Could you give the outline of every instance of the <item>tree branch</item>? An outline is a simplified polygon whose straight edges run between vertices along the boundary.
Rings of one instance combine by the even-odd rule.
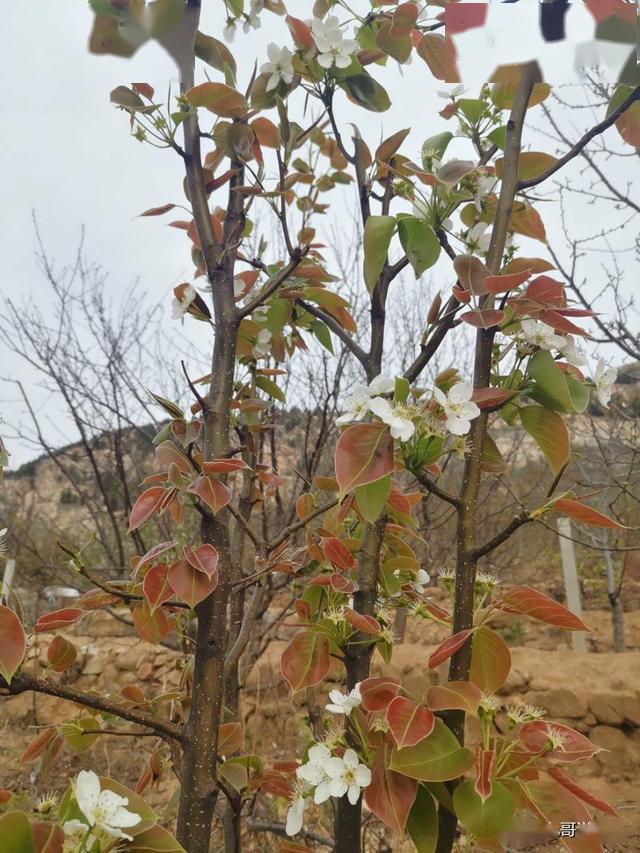
[[[564,156],[559,159],[546,171],[534,178],[520,181],[517,187],[518,191],[538,185],[560,170],[580,153],[593,138],[601,134],[615,123],[625,111],[640,99],[640,86],[637,86],[630,94],[608,117],[588,131]]]
[[[315,306],[310,304],[302,299],[297,299],[296,303],[313,316],[325,323],[329,328],[344,344],[347,348],[358,360],[364,368],[367,361],[367,354],[356,342],[342,326],[330,315]]]
[[[153,730],[161,736],[180,741],[184,740],[184,734],[181,728],[167,721],[160,720],[144,712],[120,705],[117,701],[95,694],[78,691],[49,679],[38,678],[23,672],[21,675],[13,678],[10,685],[0,678],[0,687],[6,688],[11,695],[17,695],[29,691],[49,695],[106,713],[111,714]]]

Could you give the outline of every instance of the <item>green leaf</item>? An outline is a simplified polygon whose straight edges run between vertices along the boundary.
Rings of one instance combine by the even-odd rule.
[[[396,227],[396,218],[391,216],[370,216],[367,220],[364,231],[363,243],[364,253],[364,276],[366,285],[369,292],[373,292],[383,268],[388,252],[389,246]]]
[[[375,112],[383,112],[390,108],[391,103],[390,99],[385,89],[371,77],[365,71],[352,75],[338,81],[339,86],[344,89],[350,98],[358,105]]]
[[[556,475],[567,464],[570,454],[570,444],[568,430],[561,416],[540,406],[527,406],[519,410],[520,418],[523,428],[531,435],[547,458],[552,471]]]
[[[390,56],[397,60],[401,64],[407,61],[412,52],[413,46],[411,36],[407,35],[399,38],[392,36],[392,27],[390,23],[386,23],[379,27],[376,36],[376,46]]]
[[[2,839],[2,847],[3,853],[33,853],[33,845],[31,828],[28,818],[24,813],[18,812],[8,812],[0,817],[0,836]]]
[[[286,396],[282,389],[272,380],[264,376],[257,376],[255,380],[257,386],[269,396],[280,401],[285,404],[286,400]]]
[[[437,262],[441,249],[440,244],[433,229],[425,220],[408,216],[398,217],[398,232],[401,243],[417,278]]]
[[[101,728],[98,722],[94,717],[84,717],[75,720],[71,720],[62,724],[61,730],[68,745],[77,752],[84,752],[94,743],[98,735],[93,733],[84,733]]]
[[[515,809],[515,802],[514,798],[507,788],[500,782],[493,782],[491,795],[484,801],[474,790],[474,781],[467,779],[457,786],[453,795],[453,800],[456,813],[460,822],[471,834],[484,839],[492,839],[510,827]]]
[[[506,133],[507,129],[506,124],[495,129],[488,134],[488,139],[494,144],[501,150],[504,150],[506,142]]]
[[[565,377],[568,389],[572,399],[573,407],[576,412],[581,413],[585,411],[589,402],[590,393],[588,388],[571,374],[566,374]]]
[[[195,44],[195,54],[198,58],[220,71],[226,74],[226,69],[229,68],[234,78],[236,71],[236,63],[232,53],[224,43],[213,37],[197,32]]]
[[[406,402],[410,392],[410,383],[403,377],[398,376],[395,380],[394,398],[395,402],[402,404]]]
[[[325,349],[327,349],[332,355],[334,352],[331,335],[329,329],[325,323],[318,319],[314,319],[310,324],[310,330]]]
[[[441,720],[436,720],[435,728],[431,735],[415,746],[393,751],[390,765],[391,769],[413,778],[423,781],[444,781],[453,779],[461,775],[473,765],[474,758],[470,750],[461,747],[456,737]]]
[[[425,140],[422,146],[421,157],[422,155],[422,163],[425,169],[429,170],[431,168],[433,159],[442,160],[444,154],[449,144],[454,137],[451,132],[448,131],[432,136]]]
[[[406,829],[418,853],[435,853],[438,836],[438,819],[436,807],[433,797],[423,785],[419,785],[415,801],[407,819]]]
[[[368,522],[373,523],[379,518],[383,510],[391,489],[391,474],[375,482],[363,485],[356,488],[355,493],[359,510]]]
[[[495,442],[492,437],[485,434],[482,450],[482,455],[480,464],[483,471],[499,475],[504,473],[507,469],[507,464]]]
[[[560,410],[565,412],[573,410],[573,401],[568,388],[565,375],[556,364],[550,352],[546,351],[538,351],[529,361],[527,371],[529,376],[534,379],[539,389],[555,403],[554,409],[560,408]],[[535,400],[534,392],[529,393]]]
[[[480,100],[461,98],[456,101],[458,108],[468,120],[472,124],[476,124],[485,111],[486,108],[484,102]]]
[[[184,419],[184,413],[177,404],[158,395],[148,389],[147,388],[148,393],[153,397],[156,402],[170,414],[173,419]]]

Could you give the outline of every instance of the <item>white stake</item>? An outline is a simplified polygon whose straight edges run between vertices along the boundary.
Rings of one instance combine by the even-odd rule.
[[[571,538],[565,538],[572,536],[572,529],[570,519],[565,517],[559,517],[557,523],[558,527],[565,588],[567,608],[582,619],[582,611],[579,584],[575,559],[574,544]],[[572,645],[574,651],[583,652],[588,652],[585,632],[572,632]]]

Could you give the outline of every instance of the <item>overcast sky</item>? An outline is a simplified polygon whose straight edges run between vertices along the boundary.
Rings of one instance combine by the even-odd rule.
[[[3,51],[0,57],[0,95],[5,129],[0,154],[0,177],[6,202],[1,237],[3,269],[2,293],[13,297],[26,295],[46,309],[50,294],[35,265],[32,213],[36,213],[45,247],[61,266],[73,260],[84,225],[86,257],[108,271],[113,300],[125,300],[132,283],[137,277],[155,300],[164,299],[169,316],[172,286],[191,277],[191,265],[183,233],[163,226],[159,220],[135,218],[142,210],[171,201],[182,202],[182,164],[174,154],[141,145],[130,137],[125,116],[109,103],[109,91],[121,83],[147,81],[163,94],[169,81],[176,83],[176,70],[168,56],[155,44],[148,44],[130,60],[88,54],[87,41],[93,16],[84,0],[30,0],[4,9]],[[394,106],[383,115],[354,111],[343,98],[340,107],[341,121],[355,121],[371,144],[409,124],[413,130],[404,148],[418,160],[422,139],[451,127],[435,113],[444,103],[436,93],[441,87],[418,57],[402,70],[393,62],[388,69],[372,69],[389,91]],[[34,453],[14,438],[11,425],[21,421],[24,413],[13,386],[6,380],[20,378],[31,388],[38,411],[48,423],[60,427],[59,434],[66,435],[59,405],[37,388],[35,375],[5,350],[0,350],[0,410],[7,424],[3,429],[15,467]],[[472,31],[459,38],[460,54],[466,57],[463,75],[471,97],[476,95],[491,50],[496,61],[525,60],[515,38],[504,38],[488,49],[486,32]],[[544,46],[531,37],[537,30],[537,3],[520,3],[519,34],[527,34],[527,42],[542,60],[550,82],[576,82],[569,45]],[[255,61],[266,61],[266,43],[291,44],[284,21],[265,12],[261,30],[246,36],[239,33],[233,49],[239,61],[239,88],[245,87]],[[602,211],[576,203],[570,217],[581,236],[602,228]],[[202,31],[220,37],[224,23],[223,0],[203,0]],[[571,35],[575,41],[589,40],[594,27],[582,4],[573,4]],[[562,119],[571,138],[604,115],[585,111]],[[546,203],[539,206],[550,234],[559,225],[558,204]],[[298,17],[309,17],[312,0],[296,0],[288,5]],[[636,233],[617,234],[617,249],[632,249]],[[633,254],[629,250],[622,257],[623,268],[637,279]],[[450,275],[440,266],[435,272],[438,287],[450,287]],[[540,248],[522,241],[522,254],[540,253]],[[451,148],[453,154],[470,156],[462,141]],[[614,165],[614,176],[626,181],[621,165]],[[594,266],[594,293],[601,286]],[[369,4],[354,2],[356,10]],[[621,51],[610,59],[616,65]]]

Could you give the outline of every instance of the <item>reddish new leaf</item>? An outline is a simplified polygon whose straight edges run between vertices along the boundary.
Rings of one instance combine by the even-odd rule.
[[[539,319],[561,334],[571,334],[580,336],[584,336],[587,334],[586,330],[580,327],[568,320],[564,313],[550,310],[544,310],[539,314]]]
[[[565,515],[581,523],[602,528],[629,529],[629,528],[591,507],[586,505],[579,501],[571,499],[559,499],[554,504],[554,508]]]
[[[507,645],[500,635],[486,626],[480,626],[474,634],[472,651],[470,679],[483,690],[490,692],[495,692],[503,685],[507,678],[511,667],[511,654]]]
[[[69,640],[59,635],[55,635],[47,649],[47,658],[52,669],[56,672],[61,673],[67,670],[75,661],[78,654],[75,647]]]
[[[241,723],[237,722],[228,722],[220,725],[218,731],[218,753],[228,756],[243,749],[244,741],[243,732]]]
[[[616,817],[620,816],[616,809],[607,802],[595,796],[578,785],[571,779],[558,767],[549,767],[546,772],[560,784],[581,800],[585,802],[599,811],[610,815]]]
[[[428,662],[428,668],[433,669],[448,659],[460,648],[461,648],[473,632],[473,629],[467,629],[458,632],[445,640],[430,656]]]
[[[164,468],[169,469],[172,464],[175,464],[180,472],[186,474],[193,474],[193,467],[187,456],[180,451],[173,441],[167,440],[158,445],[155,450],[155,455],[157,459]]]
[[[346,570],[353,568],[355,562],[352,554],[342,541],[334,536],[321,539],[321,547],[324,554],[327,559],[336,566],[341,569]]]
[[[143,582],[143,593],[149,605],[151,612],[173,597],[173,591],[168,582],[168,575],[169,567],[164,564],[158,564],[150,568],[145,575]]]
[[[506,292],[514,289],[519,286],[527,280],[532,272],[528,269],[525,270],[496,276],[490,275],[485,279],[485,285],[489,292],[495,294]]]
[[[24,750],[20,759],[21,763],[26,763],[39,757],[44,751],[56,735],[58,729],[54,726],[49,726],[41,731],[27,746]]]
[[[349,607],[344,607],[343,614],[346,621],[353,627],[363,633],[375,635],[379,634],[382,629],[380,623],[372,616],[361,614]]]
[[[34,627],[35,632],[40,633],[54,630],[62,627],[66,627],[73,624],[86,615],[86,611],[78,608],[65,608],[58,610],[49,612],[44,614],[39,617]]]
[[[209,506],[215,514],[230,502],[231,498],[231,494],[228,488],[215,477],[199,475],[188,488],[187,491],[195,494]]]
[[[297,47],[305,51],[313,49],[314,43],[312,33],[310,28],[303,20],[287,15],[286,22],[292,37]]]
[[[26,650],[26,636],[20,620],[14,611],[4,605],[0,605],[0,674],[6,682],[10,683],[13,676],[23,661]]]
[[[517,586],[508,591],[502,598],[498,606],[513,613],[518,613],[565,630],[578,631],[591,631],[582,620],[564,606],[553,600],[543,593],[528,586]]]
[[[542,720],[537,720],[523,724],[518,736],[521,743],[532,753],[544,753],[545,757],[564,762],[571,763],[591,757],[602,750],[586,737],[568,726],[558,723]],[[553,749],[547,749],[552,739],[557,743]]]
[[[475,328],[479,328],[488,329],[501,323],[505,317],[504,311],[497,309],[487,309],[483,310],[476,310],[464,312],[460,315],[460,319]]]
[[[146,83],[132,83],[131,86],[134,91],[151,101],[154,96],[154,88],[150,84]]]
[[[230,473],[245,469],[247,471],[249,467],[243,460],[237,459],[230,459],[223,458],[219,459],[214,459],[203,463],[202,468],[206,473]]]
[[[165,495],[166,490],[162,487],[151,487],[143,492],[136,501],[131,511],[129,523],[129,533],[137,529],[145,523],[156,511],[159,507]]]
[[[464,289],[476,295],[483,295],[489,292],[486,284],[486,280],[491,274],[489,270],[483,262],[475,256],[461,254],[456,257],[453,263],[454,269],[461,285]]]
[[[192,609],[211,594],[216,588],[218,584],[218,578],[217,571],[213,577],[209,577],[203,572],[195,568],[186,560],[179,560],[168,569],[168,583],[179,599],[185,602]]]
[[[371,768],[372,775],[370,784],[365,790],[365,802],[374,814],[387,826],[396,832],[403,832],[412,806],[416,797],[418,782],[403,775],[389,769],[389,765],[391,749],[389,744],[385,743],[375,752]]]
[[[397,696],[391,701],[386,710],[386,717],[390,730],[398,749],[413,746],[431,734],[435,725],[435,717],[431,710],[405,697]]]
[[[148,217],[162,215],[167,212],[175,208],[177,206],[173,203],[169,203],[162,206],[157,207],[148,209],[139,215],[141,217]]]
[[[357,424],[349,427],[341,434],[336,446],[335,455],[335,473],[342,494],[353,490],[358,486],[376,482],[394,471],[394,442],[386,425],[378,423]]]
[[[325,636],[314,631],[302,631],[295,635],[283,653],[281,660],[281,672],[294,693],[304,688],[313,686],[321,682],[328,674],[330,669],[329,642]]]
[[[479,744],[476,749],[475,758],[475,770],[476,778],[474,787],[477,794],[479,795],[483,802],[491,796],[492,790],[492,773],[495,760],[495,750],[484,750]]]
[[[142,567],[148,563],[152,562],[156,557],[168,550],[176,546],[176,542],[172,540],[170,541],[162,542],[148,550],[142,558],[136,563],[135,568],[136,572],[139,572]]]
[[[479,388],[474,390],[472,396],[472,400],[482,409],[501,407],[505,403],[516,395],[517,391],[513,390],[488,387],[486,388]]]
[[[146,601],[132,608],[132,618],[136,629],[139,635],[146,641],[152,644],[156,644],[171,632],[172,628],[172,622],[162,608],[151,611]]]
[[[540,275],[531,281],[526,289],[526,297],[544,306],[557,307],[562,307],[564,300],[564,287],[562,283],[545,275]]]
[[[184,546],[184,555],[186,559],[194,568],[203,573],[210,579],[218,575],[218,565],[219,555],[217,549],[212,545],[207,543],[192,549],[188,546]]]
[[[458,709],[476,715],[483,691],[474,682],[451,681],[441,685],[434,685],[428,689],[426,697],[429,706],[433,711]]]
[[[367,711],[378,711],[386,709],[389,704],[398,694],[401,688],[400,683],[396,680],[391,678],[377,676],[379,677],[371,677],[361,682],[360,691],[362,698],[362,707]]]

